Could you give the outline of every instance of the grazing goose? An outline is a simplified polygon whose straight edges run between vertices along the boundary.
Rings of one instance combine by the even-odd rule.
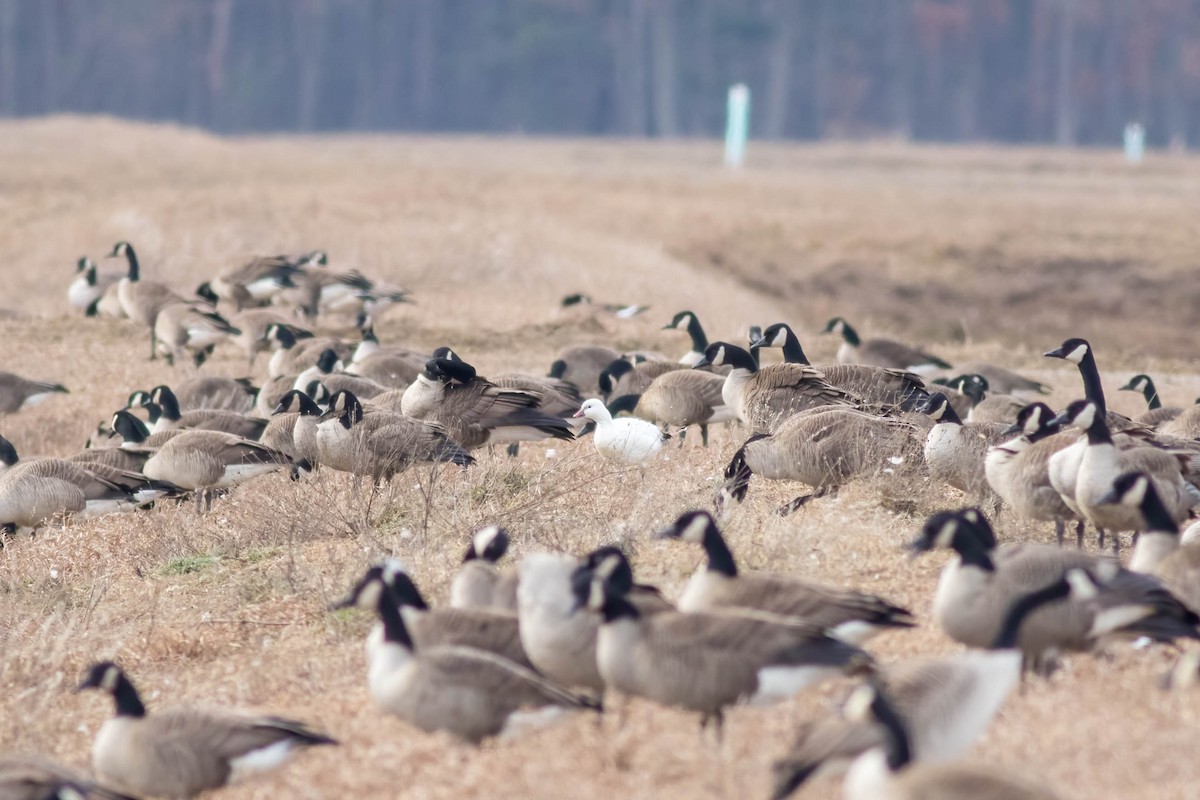
[[[971,399],[971,407],[967,417],[967,422],[1012,424],[1016,419],[1017,415],[1026,403],[1014,396],[991,392],[990,382],[982,375],[970,373],[960,375],[947,381],[946,386],[961,392]]]
[[[599,383],[599,376],[612,362],[620,357],[620,353],[606,346],[598,345],[578,345],[565,348],[559,351],[548,372],[548,377],[569,382],[574,385],[582,396],[595,396],[602,393]]]
[[[634,364],[624,357],[613,360],[601,373],[598,382],[603,399],[609,400],[627,395],[639,395],[646,391],[655,379],[669,372],[688,369],[680,363],[666,361],[648,360]]]
[[[1004,442],[1008,426],[1002,423],[963,423],[955,412],[944,394],[937,392],[926,401],[925,411],[936,422],[926,435],[924,447],[925,462],[933,479],[944,482],[968,495],[974,503],[994,508],[998,506],[999,499],[988,483],[985,468],[985,461],[989,448]]]
[[[552,438],[570,441],[574,438],[571,425],[562,418],[537,410],[541,397],[536,393],[501,388],[477,376],[472,365],[446,358],[435,358],[428,361],[425,369],[403,395],[402,413],[414,419],[425,420],[442,425],[452,439],[468,449],[488,444],[512,443]]]
[[[769,365],[760,369],[748,351],[725,342],[715,342],[704,352],[697,366],[731,366],[721,392],[725,405],[736,410],[739,418],[757,433],[770,433],[788,418],[802,411],[831,406],[857,406],[860,402],[858,397],[830,384],[819,370],[807,365],[786,363]]]
[[[22,758],[2,757],[0,761],[0,800],[131,800],[127,796],[108,790],[78,776],[68,769],[40,758]]]
[[[268,327],[265,335],[272,352],[268,365],[269,377],[274,378],[289,374],[295,375],[316,364],[325,350],[334,350],[337,360],[346,360],[352,354],[352,345],[332,337],[305,337],[292,326],[272,323]]]
[[[700,713],[702,728],[712,721],[720,738],[725,708],[735,704],[765,705],[777,703],[818,682],[870,664],[870,656],[856,647],[830,636],[816,625],[764,615],[667,611],[645,616],[613,582],[585,573],[575,577],[573,588],[577,603],[601,615],[596,644],[596,662],[606,688]]]
[[[1057,800],[1057,795],[1046,788],[1012,776],[1012,772],[963,764],[914,764],[912,738],[901,716],[887,697],[882,686],[867,684],[857,689],[848,702],[845,714],[851,719],[880,725],[884,735],[884,744],[873,748],[856,759],[846,775],[843,791],[844,800],[931,800],[969,798],[984,800]]]
[[[416,420],[401,414],[379,410],[366,414],[359,400],[350,392],[342,391],[332,396],[327,410],[317,421],[316,439],[319,453],[319,463],[332,469],[370,476],[376,482],[389,480],[415,462],[449,462],[465,467],[475,462],[470,454],[446,435],[440,426]]]
[[[299,722],[274,716],[249,716],[226,712],[182,708],[149,715],[132,682],[120,668],[110,661],[93,664],[76,690],[98,689],[112,695],[117,713],[100,727],[92,748],[92,763],[97,775],[109,785],[135,795],[180,798],[192,798],[204,792],[229,785],[252,774],[279,767],[298,750],[312,746],[336,745],[337,741]]]
[[[922,379],[914,373],[903,370],[860,364],[821,364],[816,367],[830,384],[847,392],[867,404],[912,410],[918,402],[929,396]],[[767,327],[759,338],[751,341],[752,351],[762,347],[782,349],[784,362],[805,365],[811,365],[794,331],[786,323],[777,323]]]
[[[843,484],[857,477],[870,474],[910,472],[921,467],[919,428],[904,420],[873,415],[856,409],[844,408],[816,409],[794,415],[785,421],[771,434],[756,433],[749,438],[734,455],[725,471],[725,492],[738,502],[744,501],[752,475],[757,474],[766,479],[796,481],[812,486],[813,493],[797,497],[779,510],[782,515],[793,512],[812,499],[834,492]]]
[[[626,320],[631,319],[649,308],[649,306],[608,303],[595,304],[591,296],[581,293],[574,293],[564,297],[560,304],[562,308],[576,308],[599,309],[612,315],[619,319]]]
[[[862,364],[910,371],[920,374],[928,374],[939,369],[950,369],[951,365],[937,356],[893,340],[880,338],[861,340],[856,330],[840,317],[834,317],[827,322],[822,333],[836,333],[844,338],[835,358],[838,362],[846,364]]]
[[[97,265],[87,255],[78,259],[76,267],[76,276],[68,288],[67,297],[70,305],[89,316],[98,315],[100,302],[110,287],[115,287],[123,274],[119,272],[98,272]]]
[[[231,304],[238,310],[251,305],[260,305],[268,303],[285,289],[295,287],[291,279],[300,269],[285,255],[255,257],[243,264],[224,269],[207,285],[213,295],[220,300]]]
[[[1054,521],[1058,546],[1063,546],[1066,520],[1077,521],[1076,537],[1078,548],[1083,546],[1084,521],[1067,504],[1051,483],[1049,475],[1049,461],[1054,454],[1074,443],[1076,437],[1071,433],[1063,433],[1053,411],[1042,402],[1027,405],[1018,415],[1017,422],[1006,431],[1010,438],[989,448],[985,460],[985,472],[989,486],[1018,517],[1039,521]]]
[[[375,704],[426,732],[444,730],[475,744],[486,738],[530,727],[541,727],[577,710],[600,710],[599,704],[574,695],[549,679],[497,655],[469,647],[439,646],[424,648],[415,645],[404,620],[382,580],[373,579],[356,592],[356,605],[376,610],[383,627],[383,641],[368,663],[368,685]]]
[[[690,425],[699,425],[703,445],[708,446],[708,425],[737,419],[736,410],[724,404],[723,391],[725,380],[722,376],[695,370],[678,369],[659,376],[639,395],[628,394],[616,397],[609,405],[610,412],[628,410],[640,419],[680,431],[681,441]]]
[[[248,416],[239,412],[213,408],[182,411],[177,397],[166,385],[160,385],[151,390],[148,400],[142,403],[149,413],[153,432],[174,429],[216,430],[234,434],[249,439],[258,439],[267,425],[267,420]]]
[[[230,315],[229,322],[241,332],[232,337],[232,341],[244,351],[248,359],[249,367],[253,366],[259,354],[270,349],[271,345],[267,335],[268,328],[273,325],[284,327],[297,339],[311,338],[313,334],[309,331],[294,325],[292,320],[275,310],[268,308],[252,308]]]
[[[1129,566],[1130,571],[1155,575],[1163,581],[1164,585],[1192,610],[1200,611],[1200,542],[1181,543],[1179,527],[1159,497],[1152,480],[1145,473],[1133,472],[1124,474],[1115,481],[1110,495],[1104,498],[1105,502],[1138,508],[1143,521]]]
[[[1048,668],[1058,651],[1088,651],[1108,636],[1147,636],[1167,642],[1179,637],[1199,638],[1195,627],[1200,620],[1155,580],[1123,569],[1113,560],[1050,546],[1022,544],[997,548],[993,532],[980,512],[972,510],[960,512],[939,512],[926,521],[921,537],[911,546],[917,553],[939,548],[953,549],[957,555],[942,571],[934,600],[934,615],[945,632],[956,641],[981,648],[996,638],[1006,610],[1017,596],[1038,589],[1068,569],[1085,569],[1100,577],[1104,585],[1097,598],[1074,599],[1036,612],[1021,628],[1019,642],[1027,663],[1041,669]]]
[[[517,576],[514,570],[501,571],[496,564],[506,554],[509,544],[509,537],[506,530],[496,525],[490,525],[475,532],[458,571],[450,586],[450,606],[456,608],[487,608],[517,612]]]
[[[293,461],[287,455],[254,441],[225,432],[205,430],[182,430],[164,444],[145,463],[143,471],[148,478],[169,482],[185,489],[196,492],[197,507],[211,505],[211,490],[233,486],[257,476],[291,465]]]
[[[1169,422],[1179,416],[1184,409],[1177,407],[1163,407],[1156,385],[1149,375],[1143,374],[1133,375],[1127,383],[1119,387],[1119,391],[1134,391],[1142,394],[1147,404],[1147,410],[1133,419],[1135,422],[1157,428],[1163,424]]]
[[[172,388],[165,385],[156,386],[147,395],[152,401],[164,405],[160,400],[155,399],[156,394],[165,395],[168,391],[175,399],[175,403],[181,412],[211,409],[216,409],[247,414],[253,410],[258,389],[246,378],[238,379],[210,376],[188,379]]]
[[[691,511],[680,516],[673,525],[656,534],[656,538],[670,538],[701,545],[706,553],[707,563],[694,573],[678,603],[679,609],[684,612],[713,611],[729,608],[757,610],[807,621],[820,626],[845,641],[858,644],[887,629],[914,627],[915,621],[910,612],[879,597],[855,591],[820,585],[787,576],[756,572],[744,573],[739,571],[732,554],[711,514],[705,511]]]
[[[1157,494],[1178,522],[1187,518],[1191,508],[1200,503],[1200,490],[1185,478],[1183,469],[1193,455],[1189,452],[1173,452],[1150,446],[1119,449],[1114,442],[1104,417],[1095,402],[1081,399],[1070,404],[1058,417],[1059,424],[1086,431],[1086,442],[1076,475],[1072,493],[1064,493],[1064,500],[1075,507],[1096,527],[1114,533],[1114,543],[1119,542],[1118,532],[1139,530],[1143,520],[1136,508],[1104,502],[1117,478],[1124,472],[1135,470],[1145,472],[1154,482]]]
[[[155,325],[159,312],[169,304],[187,302],[166,285],[161,283],[141,280],[139,262],[133,247],[126,241],[116,242],[109,258],[125,256],[128,266],[128,273],[118,281],[118,295],[126,316],[150,330],[151,334],[151,361],[157,357],[158,344]]]
[[[967,652],[932,661],[910,661],[886,667],[872,676],[877,685],[882,684],[909,733],[912,759],[929,765],[959,758],[987,728],[1022,677],[1022,657],[1016,646],[1019,629],[1028,615],[1041,606],[1061,600],[1069,594],[1070,584],[1061,578],[1045,588],[1016,598],[1008,609],[1007,616],[989,650]],[[875,722],[836,717],[823,719],[806,726],[788,755],[774,765],[774,800],[783,800],[814,775],[843,773],[860,755],[887,743],[887,730]]]
[[[35,406],[56,393],[70,393],[64,385],[28,379],[10,372],[0,372],[0,414],[10,414],[25,408]]]
[[[663,444],[671,437],[655,425],[642,419],[630,418],[614,419],[600,399],[592,398],[584,402],[574,416],[587,418],[596,424],[593,440],[597,452],[607,459],[625,464],[640,465],[654,458],[661,451]]]
[[[260,439],[264,445],[288,454],[295,460],[306,462],[311,468],[320,464],[320,447],[317,437],[318,420],[323,412],[310,396],[298,390],[290,390],[281,399]]]
[[[155,319],[153,330],[158,347],[170,365],[189,356],[197,367],[201,366],[213,351],[217,343],[239,335],[241,332],[218,313],[187,303],[170,303],[160,309]]]
[[[695,314],[690,311],[681,311],[675,315],[669,323],[664,326],[662,330],[677,330],[686,331],[690,338],[691,344],[691,349],[677,361],[681,364],[690,367],[695,365],[704,357],[709,345],[706,335]]]
[[[373,581],[382,581],[396,607],[400,610],[405,626],[418,650],[441,646],[458,646],[469,647],[495,654],[528,669],[533,669],[521,645],[517,615],[488,609],[471,609],[453,608],[431,609],[410,577],[394,558],[381,564],[372,566],[341,603],[334,608],[345,608],[357,605],[359,593]],[[380,623],[369,634],[366,645],[368,663],[374,661],[384,644],[384,629]]]

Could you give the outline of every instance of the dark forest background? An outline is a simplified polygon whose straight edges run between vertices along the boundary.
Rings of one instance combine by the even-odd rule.
[[[224,132],[372,130],[688,137],[720,135],[726,88],[743,81],[752,89],[752,135],[761,138],[889,137],[922,140],[1113,144],[1127,121],[1144,123],[1150,143],[1182,145],[1200,140],[1200,0],[0,0],[0,116],[20,116],[59,112],[106,113],[141,119],[176,121]]]

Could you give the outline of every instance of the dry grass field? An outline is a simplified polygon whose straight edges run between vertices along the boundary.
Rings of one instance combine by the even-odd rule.
[[[1131,170],[1113,153],[866,146],[756,147],[743,173],[722,171],[712,143],[679,144],[374,137],[219,139],[198,132],[98,120],[56,119],[0,124],[0,301],[3,369],[65,383],[72,393],[0,421],[0,429],[25,455],[71,453],[134,390],[187,377],[190,370],[147,361],[145,334],[128,323],[69,317],[64,297],[78,255],[103,256],[119,238],[137,246],[145,275],[189,291],[221,268],[254,255],[325,248],[333,263],[410,286],[417,303],[392,312],[378,328],[381,339],[429,348],[448,343],[487,374],[517,369],[543,373],[561,346],[592,341],[683,354],[687,337],[659,329],[678,309],[694,309],[712,337],[743,340],[748,325],[792,321],[814,361],[831,359],[836,343],[815,333],[829,315],[842,314],[865,330],[924,343],[949,359],[981,358],[1020,368],[1054,383],[1056,406],[1080,393],[1075,371],[1039,355],[1071,334],[1095,343],[1115,409],[1136,413],[1142,398],[1114,391],[1133,370],[1153,373],[1168,404],[1189,404],[1200,392],[1194,359],[1200,160],[1158,156]],[[688,715],[636,702],[626,725],[581,718],[523,739],[469,747],[418,732],[376,710],[367,696],[361,643],[371,621],[360,612],[325,612],[370,561],[389,554],[402,558],[433,602],[442,602],[471,530],[495,521],[511,529],[514,556],[541,549],[583,550],[614,540],[630,548],[640,578],[676,595],[701,556],[686,544],[650,540],[649,533],[689,508],[707,505],[741,432],[717,430],[707,450],[693,436],[650,469],[646,481],[601,461],[590,442],[524,447],[516,460],[484,451],[473,469],[414,469],[379,494],[330,470],[299,484],[271,474],[241,487],[201,517],[188,505],[70,523],[0,550],[0,752],[39,752],[85,768],[91,737],[112,709],[106,697],[70,694],[87,662],[112,656],[126,666],[152,708],[191,703],[263,709],[308,719],[342,739],[267,777],[223,793],[229,798],[446,797],[762,797],[797,724],[829,710],[846,687],[835,683],[779,707],[735,710],[719,752]],[[1063,670],[1014,696],[971,757],[1047,782],[1067,798],[1200,798],[1200,696],[1167,696],[1154,685],[1175,654],[1155,648],[1070,659]],[[921,629],[885,635],[868,645],[882,662],[957,649],[928,620],[941,554],[911,561],[901,551],[930,511],[963,503],[956,491],[924,482],[856,484],[785,519],[772,511],[804,488],[756,482],[725,522],[732,547],[747,568],[788,572],[886,595],[919,613]],[[653,308],[629,323],[558,307],[558,299],[573,290]],[[248,375],[241,353],[226,347],[203,369],[214,374]],[[1049,541],[1053,532],[1001,518],[1001,538]],[[839,797],[838,781],[818,780],[800,797]]]

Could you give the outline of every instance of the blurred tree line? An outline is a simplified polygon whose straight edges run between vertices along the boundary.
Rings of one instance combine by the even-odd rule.
[[[1200,0],[103,0],[0,0],[0,116],[69,111],[177,121],[222,131],[399,130],[643,136],[715,136],[723,129],[724,95],[729,84],[745,81],[753,91],[752,135],[771,138],[888,137],[949,141],[988,140],[1081,144],[1117,142],[1126,121],[1142,121],[1152,144],[1200,140]]]

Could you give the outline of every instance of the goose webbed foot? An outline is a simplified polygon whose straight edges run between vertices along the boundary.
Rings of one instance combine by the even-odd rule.
[[[519,442],[513,442],[508,445],[506,452],[509,457],[516,457],[519,453]]]

